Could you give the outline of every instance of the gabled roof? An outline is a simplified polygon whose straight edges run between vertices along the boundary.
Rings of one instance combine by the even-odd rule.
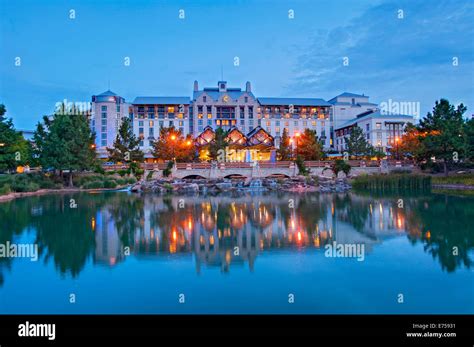
[[[136,97],[134,101],[133,102],[134,105],[157,105],[155,104],[162,105],[179,105],[183,104],[184,105],[190,104],[190,101],[189,97],[184,97],[180,96],[176,97],[146,96],[139,96],[141,97]]]
[[[247,141],[246,137],[237,127],[233,126],[233,127],[229,129],[226,135],[226,139],[230,145],[245,146]]]
[[[258,102],[263,106],[268,106],[272,105],[277,106],[287,106],[291,105],[298,106],[332,106],[328,102],[320,98],[289,98],[267,97],[258,98]]]
[[[195,141],[197,146],[203,146],[208,144],[214,141],[215,137],[215,133],[211,126],[206,126],[200,134],[196,137]]]
[[[243,91],[239,88],[227,88],[227,91],[224,91],[220,92],[218,88],[205,88],[202,90],[193,92],[193,100],[195,100],[201,96],[202,94],[206,94],[207,95],[215,101],[217,101],[221,99],[224,95],[228,95],[233,101],[238,100],[241,96],[245,94],[254,99],[255,99],[255,96],[250,92]]]
[[[272,147],[274,144],[274,138],[260,126],[258,126],[255,128],[247,134],[247,140],[248,138],[247,145],[249,146],[253,146]]]

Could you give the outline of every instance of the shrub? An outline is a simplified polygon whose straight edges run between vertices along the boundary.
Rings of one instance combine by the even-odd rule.
[[[129,172],[129,170],[121,169],[122,170],[118,170],[117,173],[122,177],[128,174]]]
[[[152,169],[147,175],[146,180],[151,180],[154,172]]]
[[[105,170],[103,169],[102,165],[98,164],[100,165],[98,165],[94,168],[94,172],[96,173],[103,174],[101,175],[105,174]]]
[[[132,184],[136,183],[137,180],[133,177],[130,177],[126,179],[126,180],[128,184]]]
[[[338,173],[342,171],[343,172],[347,175],[348,175],[351,170],[351,166],[345,161],[341,159],[337,159],[332,166],[332,170],[337,178]]]
[[[106,170],[105,175],[110,176],[114,175],[117,173],[114,171],[107,171]]]
[[[97,189],[104,188],[104,182],[100,181],[91,181],[93,182],[89,182],[83,185],[82,188],[87,189]]]
[[[173,161],[168,161],[166,168],[163,171],[163,176],[165,177],[169,177],[172,171],[171,171],[174,165]]]
[[[299,172],[300,175],[304,175],[305,176],[309,174],[309,170],[306,167],[304,163],[304,161],[301,156],[298,156],[295,162],[298,168]]]
[[[116,188],[117,186],[117,182],[114,180],[105,180],[103,184],[104,188]]]
[[[33,182],[29,182],[25,180],[21,179],[22,180],[16,180],[13,182],[11,187],[13,191],[18,192],[33,192],[39,190],[40,188],[38,184]]]
[[[0,195],[5,195],[10,193],[11,192],[11,188],[9,184],[4,184],[6,185],[0,186]]]

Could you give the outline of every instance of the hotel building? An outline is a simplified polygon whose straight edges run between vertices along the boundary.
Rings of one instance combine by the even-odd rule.
[[[368,96],[350,93],[343,93],[327,101],[320,98],[291,98],[257,97],[252,93],[251,84],[247,82],[244,89],[229,87],[226,81],[219,81],[216,87],[199,88],[199,84],[195,80],[191,99],[187,96],[140,96],[130,103],[110,90],[92,97],[92,106],[91,127],[95,131],[97,151],[102,159],[107,157],[106,147],[112,146],[122,119],[128,116],[132,121],[135,135],[140,138],[140,147],[144,152],[147,159],[152,159],[152,142],[159,137],[160,128],[173,126],[185,136],[190,133],[196,140],[196,146],[204,148],[213,140],[216,128],[221,128],[227,131],[230,147],[236,149],[245,149],[238,159],[244,161],[273,159],[285,128],[291,138],[308,128],[316,131],[326,150],[345,151],[345,137],[356,123],[368,131],[367,138],[371,144],[385,150],[391,147],[394,137],[401,132],[408,121],[414,121],[412,116],[392,115],[388,118],[380,113],[378,105],[370,102]]]
[[[347,139],[355,126],[361,128],[368,143],[380,150],[386,153],[390,153],[392,149],[396,147],[404,132],[405,127],[409,122],[413,122],[413,116],[407,115],[399,115],[383,114],[378,111],[369,110],[342,124],[335,128],[335,148],[340,154],[347,150]]]

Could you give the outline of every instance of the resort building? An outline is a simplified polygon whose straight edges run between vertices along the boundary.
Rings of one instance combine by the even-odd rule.
[[[123,118],[129,116],[129,104],[124,101],[126,100],[109,90],[101,94],[92,96],[91,121],[91,127],[96,135],[96,147],[99,157],[106,158],[107,154],[106,147],[112,147]]]
[[[356,126],[360,127],[366,137],[367,142],[376,148],[386,153],[391,153],[398,145],[405,128],[408,122],[413,122],[413,116],[407,115],[389,115],[381,114],[380,111],[368,111],[358,115],[354,118],[342,124],[334,129],[335,135],[335,148],[340,154],[347,150],[347,139],[350,135],[353,128]]]
[[[205,159],[209,146],[214,140],[216,129],[222,128],[226,133],[232,161],[276,160],[276,152],[285,128],[291,138],[295,138],[306,129],[314,130],[326,150],[334,150],[342,153],[345,149],[345,139],[353,126],[358,125],[366,132],[367,139],[372,145],[385,151],[390,149],[401,135],[407,122],[413,121],[413,117],[404,115],[381,115],[377,104],[371,103],[366,95],[345,92],[327,101],[320,98],[285,98],[265,97],[257,98],[252,92],[251,83],[247,82],[244,89],[227,86],[227,81],[219,81],[216,87],[199,88],[199,83],[195,81],[191,98],[184,96],[139,96],[129,104],[121,97],[109,90],[101,94],[92,96],[92,107],[91,126],[96,134],[96,146],[100,157],[105,159],[107,155],[106,147],[112,146],[122,119],[128,116],[132,121],[134,133],[140,140],[140,147],[148,160],[152,160],[152,142],[159,137],[160,129],[173,126],[185,136],[191,134],[195,139],[201,158]],[[294,147],[297,141],[291,141]]]
[[[358,115],[368,111],[374,111],[378,110],[378,105],[373,103],[369,102],[369,97],[364,95],[357,94],[345,92],[329,100],[328,103],[332,105],[331,112],[332,110],[332,119],[334,128],[339,127],[343,124],[353,119]]]

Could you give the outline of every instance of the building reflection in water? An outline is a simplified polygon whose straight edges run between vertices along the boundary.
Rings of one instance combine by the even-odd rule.
[[[131,254],[138,257],[154,257],[164,255],[180,256],[193,253],[197,272],[201,272],[202,266],[219,267],[222,272],[229,272],[230,266],[248,264],[249,269],[253,271],[258,253],[270,250],[298,248],[322,248],[329,243],[363,243],[369,253],[373,245],[405,232],[405,212],[392,201],[374,200],[359,196],[346,194],[347,195],[292,196],[294,209],[287,203],[288,199],[272,195],[251,196],[247,195],[236,197],[227,196],[209,197],[176,197],[164,198],[156,196],[139,197],[143,203],[124,206],[112,203],[102,207],[91,222],[96,239],[95,262],[112,266],[125,259],[124,250],[129,249]],[[127,219],[125,223],[117,223],[121,219]]]

